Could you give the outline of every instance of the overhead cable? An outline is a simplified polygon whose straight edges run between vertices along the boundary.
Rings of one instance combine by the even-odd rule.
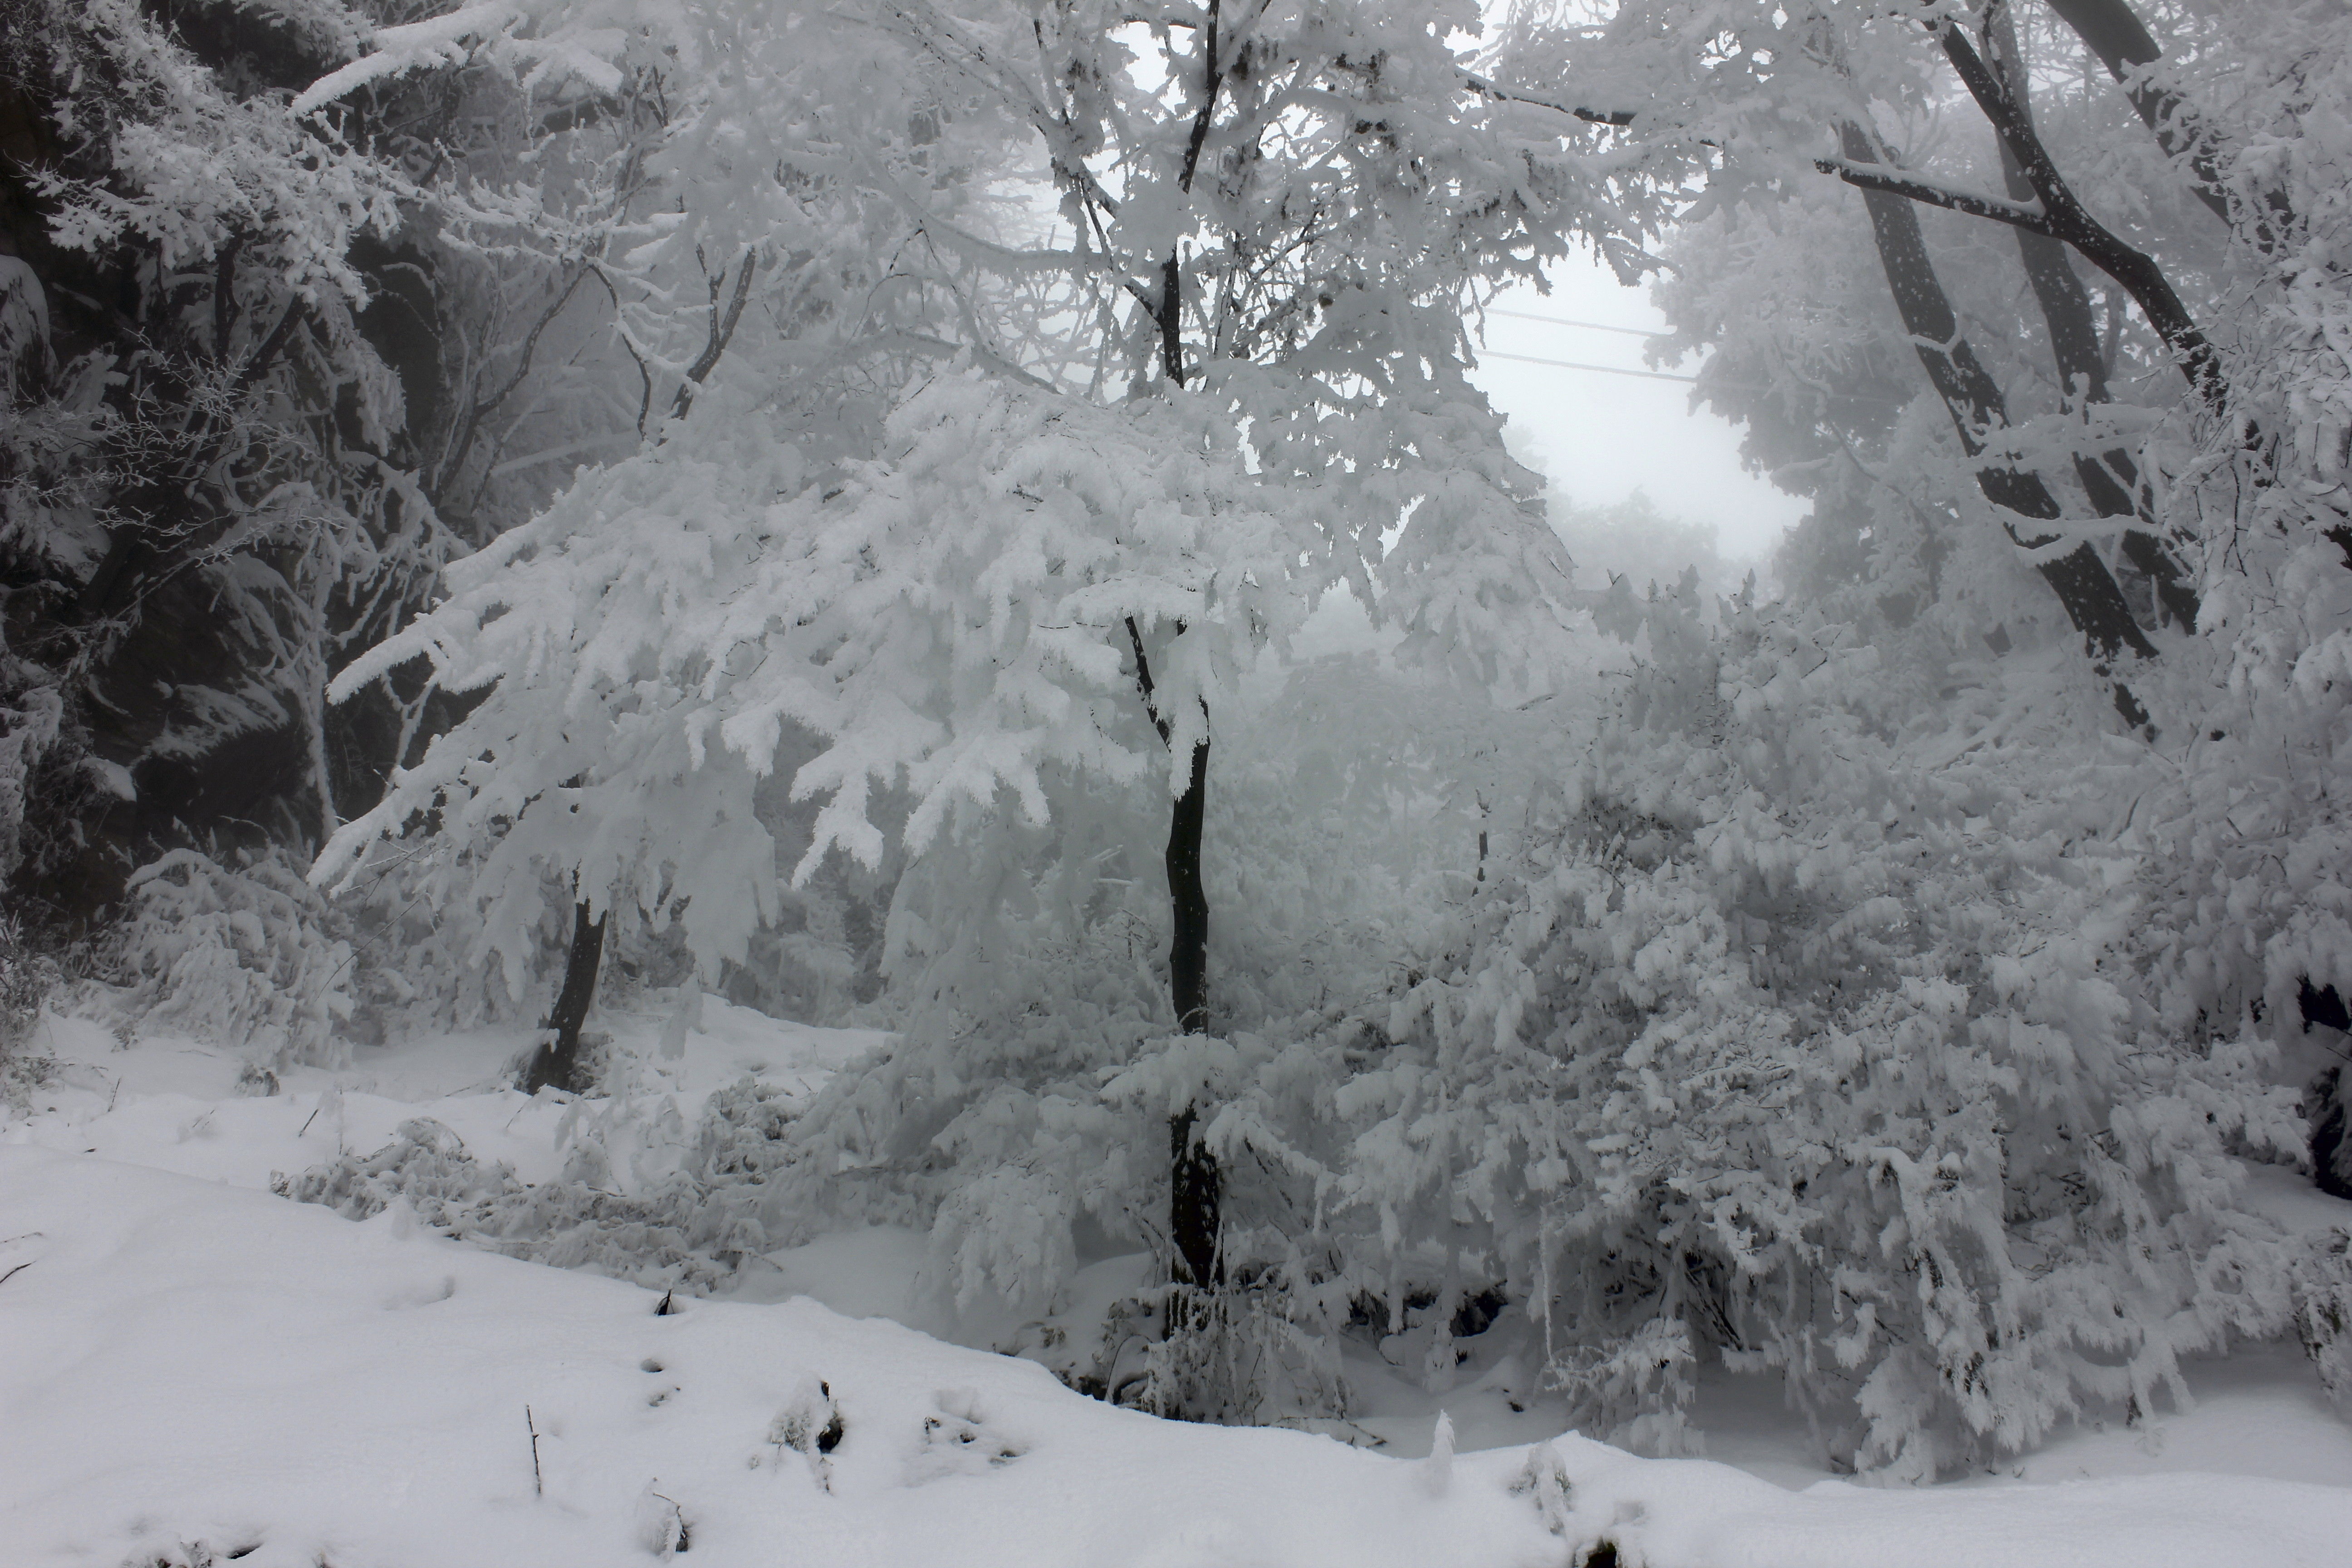
[[[1557,317],[1500,308],[1488,308],[1486,314],[1569,327],[1594,330],[1646,338],[1667,335],[1662,331]]]
[[[1696,376],[1654,371],[1633,369],[1526,355],[1486,350],[1478,354],[1481,359],[1506,360],[1547,366],[1684,383],[1696,383]]]

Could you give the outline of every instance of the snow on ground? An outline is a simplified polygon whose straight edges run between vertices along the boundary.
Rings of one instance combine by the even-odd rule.
[[[389,1142],[400,1123],[425,1115],[453,1129],[478,1160],[508,1162],[525,1183],[555,1177],[565,1161],[558,1134],[571,1108],[563,1096],[526,1097],[511,1087],[524,1037],[512,1028],[428,1036],[390,1046],[357,1046],[347,1069],[296,1068],[281,1076],[278,1094],[263,1097],[239,1092],[242,1059],[234,1053],[165,1034],[138,1039],[126,1048],[93,1020],[44,1016],[31,1047],[58,1063],[50,1081],[33,1095],[31,1119],[0,1135],[266,1190],[271,1171],[296,1173],[344,1152],[365,1154]],[[601,1013],[598,1020],[664,1100],[692,1127],[710,1092],[748,1075],[787,1089],[811,1089],[848,1061],[887,1038],[877,1031],[824,1029],[774,1020],[714,998],[702,999],[699,1027],[688,1031],[679,1058],[663,1058],[656,1045],[669,1009]]]
[[[358,1051],[351,1069],[289,1073],[274,1097],[239,1095],[235,1055],[159,1036],[123,1048],[96,1024],[49,1018],[39,1041],[59,1065],[0,1140],[0,1561],[6,1568],[226,1561],[264,1568],[644,1563],[684,1549],[699,1564],[1346,1564],[1357,1568],[1566,1564],[1605,1538],[1626,1563],[1683,1568],[2257,1563],[2341,1566],[2352,1557],[2352,1439],[2293,1346],[2260,1347],[2192,1369],[2199,1405],[2132,1427],[2084,1426],[1994,1475],[1927,1489],[1868,1489],[1827,1476],[1767,1386],[1748,1379],[1709,1383],[1698,1412],[1717,1462],[1643,1460],[1578,1437],[1490,1354],[1434,1396],[1365,1343],[1349,1353],[1359,1438],[1388,1440],[1377,1454],[1306,1432],[1225,1430],[1160,1422],[1069,1394],[1033,1363],[943,1342],[891,1318],[982,1345],[1005,1339],[1013,1316],[945,1318],[917,1289],[924,1238],[885,1227],[825,1237],[749,1265],[731,1295],[657,1317],[656,1291],[469,1249],[423,1228],[403,1205],[360,1224],[267,1194],[268,1176],[382,1145],[409,1118],[429,1115],[531,1181],[560,1172],[564,1102],[501,1087],[520,1035],[453,1036]],[[677,1058],[660,1057],[663,1008],[604,1020],[690,1126],[709,1092],[746,1074],[804,1090],[882,1037],[781,1024],[711,1000]],[[2290,1224],[2340,1223],[2351,1210],[2281,1174],[2253,1197]],[[1139,1282],[1138,1259],[1097,1259],[1065,1294],[1073,1321]],[[1463,1450],[1447,1464],[1424,1456],[1442,1405]]]

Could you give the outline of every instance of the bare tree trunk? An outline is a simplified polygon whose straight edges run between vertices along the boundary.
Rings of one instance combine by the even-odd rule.
[[[1171,996],[1182,1032],[1205,1032],[1207,1018],[1207,939],[1210,912],[1201,869],[1209,742],[1193,745],[1186,789],[1173,802],[1165,860],[1171,906]],[[1223,1280],[1217,1245],[1221,1207],[1221,1179],[1216,1157],[1197,1139],[1198,1106],[1188,1105],[1171,1119],[1171,1238],[1181,1283],[1207,1288]],[[1163,742],[1171,741],[1171,726],[1157,707],[1154,684],[1138,626],[1131,617],[1127,622],[1139,692]]]
[[[1209,745],[1204,742],[1193,746],[1187,790],[1174,802],[1165,860],[1171,900],[1171,990],[1181,1029],[1188,1034],[1206,1030],[1208,905],[1202,872],[1202,848]],[[1215,1157],[1194,1135],[1197,1108],[1189,1106],[1171,1121],[1171,1241],[1192,1285],[1205,1287],[1222,1283],[1222,1265],[1218,1254],[1222,1177]]]
[[[1965,451],[1973,458],[1984,453],[1986,434],[2007,426],[2006,399],[1960,333],[1955,314],[1934,270],[1912,202],[1899,195],[1864,187],[1864,194],[1884,272],[1903,321],[1928,378],[1946,405]],[[2077,630],[2084,635],[2098,672],[2111,682],[2117,710],[2135,728],[2146,725],[2148,717],[2124,684],[2112,676],[2112,661],[2126,650],[2150,658],[2157,652],[2133,616],[2112,574],[2087,542],[2060,559],[2037,565]],[[2063,512],[2038,474],[1995,463],[1977,468],[1977,481],[1987,500],[2006,512],[2002,525],[2020,547],[2039,550],[2057,535],[2027,536],[2010,517],[2054,522]],[[1853,163],[1879,163],[1876,147],[1861,127],[1849,121],[1840,129],[1846,159]]]
[[[583,1078],[580,1058],[581,1035],[593,995],[606,925],[605,917],[592,918],[588,902],[575,903],[575,921],[562,984],[545,1024],[541,1043],[526,1068],[522,1088],[529,1094],[549,1087],[584,1093],[591,1086]]]

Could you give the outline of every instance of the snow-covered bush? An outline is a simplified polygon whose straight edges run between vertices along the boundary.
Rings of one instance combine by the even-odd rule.
[[[2352,1414],[2352,1231],[2340,1226],[2322,1234],[2298,1261],[2295,1274],[2294,1308],[2296,1331],[2325,1389],[2339,1408]]]
[[[721,1263],[719,1254],[738,1254],[751,1240],[740,1210],[681,1182],[634,1198],[570,1177],[525,1185],[504,1163],[486,1167],[467,1152],[461,1139],[439,1122],[419,1118],[403,1124],[391,1143],[367,1156],[344,1155],[306,1173],[272,1183],[280,1196],[323,1205],[351,1219],[364,1219],[396,1203],[407,1204],[422,1223],[452,1237],[508,1256],[702,1294],[730,1275],[732,1259]]]
[[[729,1278],[742,1258],[768,1245],[756,1218],[765,1183],[794,1155],[783,1136],[797,1109],[779,1090],[747,1079],[712,1094],[691,1136],[666,1099],[655,1113],[625,1098],[594,1106],[576,1102],[559,1136],[572,1152],[562,1177],[527,1185],[504,1163],[487,1165],[469,1153],[458,1135],[437,1121],[420,1118],[401,1125],[393,1142],[367,1155],[347,1154],[273,1184],[279,1194],[326,1205],[352,1219],[364,1219],[395,1203],[406,1203],[421,1222],[451,1237],[514,1257],[704,1295]]]
[[[54,1064],[38,1051],[34,1037],[42,1008],[61,978],[55,960],[28,943],[23,921],[11,912],[0,911],[0,1102],[22,1110],[31,1090],[46,1080]]]
[[[1834,1454],[1867,1470],[1921,1478],[1980,1453],[2021,1449],[2088,1405],[2149,1409],[2186,1352],[2285,1328],[2288,1252],[2231,1194],[2240,1154],[2292,1160],[2302,1135],[2290,1092],[2266,1081],[2267,1041],[2234,1022],[2180,1031],[2136,999],[2142,847],[2118,838],[2115,792],[2133,776],[2091,745],[2052,755],[2095,696],[2052,697],[2063,717],[2027,748],[1988,748],[1937,766],[1868,648],[1815,617],[1735,605],[1716,635],[1674,594],[1639,604],[1622,584],[1603,615],[1643,654],[1624,700],[1521,853],[1496,868],[1384,1021],[1389,1045],[1332,1098],[1355,1133],[1349,1158],[1324,1175],[1331,1214],[1363,1215],[1365,1264],[1435,1242],[1465,1255],[1454,1279],[1502,1279],[1538,1322],[1551,1377],[1623,1441],[1678,1443],[1693,1353],[1780,1376]]]
[[[124,989],[108,1004],[125,1014],[242,1047],[256,1065],[270,1070],[298,1065],[341,1066],[349,1060],[349,1028],[365,979],[350,918],[313,889],[279,851],[213,858],[190,848],[171,851],[134,874],[130,884],[131,908],[108,935],[100,963],[102,973]]]

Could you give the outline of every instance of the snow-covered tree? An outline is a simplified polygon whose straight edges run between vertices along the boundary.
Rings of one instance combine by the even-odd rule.
[[[556,171],[603,162],[592,147],[627,134],[519,123],[513,84],[487,68],[385,79],[321,118],[296,100],[300,88],[364,51],[383,16],[325,0],[262,6],[26,5],[8,13],[4,68],[28,130],[9,153],[9,342],[7,689],[56,720],[24,728],[2,787],[29,813],[14,884],[80,924],[118,903],[137,862],[173,847],[318,844],[345,812],[372,804],[385,769],[435,717],[404,675],[371,701],[331,711],[321,694],[332,668],[397,626],[427,594],[440,564],[542,500],[547,472],[506,442],[594,431],[596,416],[530,419],[549,380],[541,250],[546,210],[594,194]],[[510,191],[520,177],[538,189],[536,231],[518,227]],[[604,423],[627,430],[634,396]]]
[[[2339,477],[2319,453],[2334,374],[2312,280],[2336,270],[2333,132],[2321,129],[2342,28],[2287,5],[2252,50],[2189,7],[2160,68],[2144,40],[2087,72],[2074,62],[2120,5],[2031,7],[1623,6],[1598,30],[1528,33],[1513,82],[1622,106],[1689,207],[1661,294],[1688,345],[1718,344],[1700,393],[1750,421],[1750,454],[1817,502],[1782,572],[1828,619],[1743,611],[1717,634],[1667,605],[1622,622],[1647,643],[1648,669],[1536,864],[1554,889],[1496,900],[1490,935],[1465,930],[1392,1027],[1412,1049],[1375,1102],[1390,1118],[1353,1179],[1395,1236],[1454,1234],[1551,1316],[1555,1373],[1634,1436],[1669,1441],[1687,1352],[1779,1369],[1855,1459],[1922,1474],[1969,1452],[2023,1445],[2082,1400],[2144,1408],[2180,1344],[2279,1330],[2294,1261],[2229,1195],[2233,1159],[2295,1160],[2304,1025],[2340,1018],[2339,816],[2326,789],[2343,742],[2332,646],[2346,627]],[[2107,651],[2134,647],[2132,739],[2088,746],[2084,672],[2047,634],[2053,607],[2093,631],[2052,569],[2085,550],[2138,595]],[[1553,1093],[1574,1134],[1478,1137]],[[1534,1210],[1562,1225],[1509,1244],[1477,1227]],[[1388,1240],[1376,1255],[1429,1282],[1436,1261]],[[1979,1127],[1929,1180],[1935,1142]],[[2046,163],[2005,195],[2003,159]],[[1540,1170],[1558,1197],[1496,1184]],[[1954,1247],[1934,1235],[1958,1224],[1984,1238]],[[1786,1293],[1746,1294],[1783,1267]],[[2021,243],[2063,239],[2077,260]]]
[[[938,1078],[971,1084],[952,1019],[991,1010],[990,911],[1035,875],[982,847],[1004,825],[1062,826],[1073,791],[1166,780],[1171,991],[1159,1027],[1211,1024],[1202,837],[1210,742],[1262,650],[1279,647],[1324,594],[1346,588],[1402,626],[1410,650],[1477,672],[1540,663],[1566,576],[1495,416],[1464,379],[1464,306],[1561,254],[1575,233],[1614,236],[1573,116],[1496,100],[1446,43],[1467,14],[1205,12],[1184,28],[1137,29],[1108,9],[946,14],[918,5],[876,14],[905,48],[863,79],[814,44],[835,21],[769,12],[803,118],[773,189],[749,194],[807,227],[806,248],[864,244],[865,312],[815,312],[730,354],[715,388],[644,454],[584,479],[547,514],[457,570],[450,601],[341,677],[342,691],[422,651],[449,689],[488,689],[483,703],[329,850],[320,875],[347,875],[370,843],[431,812],[451,891],[494,913],[483,942],[515,965],[535,946],[549,889],[578,889],[582,933],[616,908],[656,926],[677,919],[706,966],[736,957],[777,907],[773,847],[751,802],[792,724],[829,742],[796,772],[794,793],[824,798],[799,876],[837,847],[869,862],[883,850],[876,803],[902,790],[906,844],[963,843],[956,886],[903,881],[888,940],[898,981],[940,1000],[918,1037]],[[1217,1276],[1217,1164],[1197,1131],[1203,1086],[1180,1049],[1160,1088],[1178,1171],[1171,1252],[1181,1277],[1204,1285]],[[992,145],[1043,162],[1043,180],[992,186],[906,131],[946,117],[961,158]],[[778,100],[750,43],[710,78],[714,121],[745,91]],[[1099,873],[1073,866],[1064,907],[1083,921]]]
[[[361,254],[401,231],[415,187],[397,160],[300,124],[231,41],[203,57],[136,5],[17,6],[7,17],[8,89],[30,110],[10,161],[8,529],[10,685],[56,710],[47,772],[11,782],[36,822],[16,886],[87,919],[120,891],[133,860],[179,836],[247,819],[317,839],[334,795],[320,692],[338,644],[382,635],[381,605],[406,600],[445,552],[431,510],[416,506],[393,446],[404,424],[404,388],[362,321],[371,289]],[[281,21],[294,53],[335,46],[310,25],[341,7],[293,7]],[[208,759],[243,749],[242,778],[205,778]]]

